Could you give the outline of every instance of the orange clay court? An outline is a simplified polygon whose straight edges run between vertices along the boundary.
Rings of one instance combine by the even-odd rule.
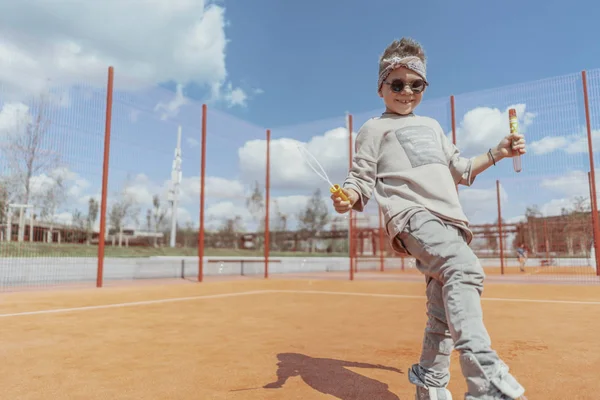
[[[224,399],[298,399],[389,400],[414,398],[413,387],[407,382],[406,369],[418,359],[425,322],[424,282],[410,282],[295,280],[274,278],[267,280],[208,281],[203,283],[170,284],[55,291],[4,293],[0,308],[3,362],[0,368],[2,398],[14,400],[63,399],[186,399],[201,400]],[[484,293],[485,319],[495,347],[525,386],[530,400],[598,399],[600,364],[600,290],[597,286],[488,283]],[[462,399],[465,389],[458,361],[453,358],[450,389],[455,399]]]

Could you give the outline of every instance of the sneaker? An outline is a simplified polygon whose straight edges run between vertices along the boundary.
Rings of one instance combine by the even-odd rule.
[[[415,400],[452,400],[452,395],[447,389],[443,388],[428,388],[417,386],[416,391]]]

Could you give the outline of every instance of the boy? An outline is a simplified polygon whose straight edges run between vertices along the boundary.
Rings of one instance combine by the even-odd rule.
[[[508,135],[486,153],[469,159],[461,157],[458,150],[446,137],[438,122],[430,118],[415,115],[413,111],[419,104],[427,85],[425,56],[420,44],[407,38],[391,43],[380,58],[378,92],[387,109],[380,117],[370,119],[361,128],[356,138],[356,152],[351,169],[342,187],[349,201],[331,195],[337,213],[345,213],[351,209],[362,211],[373,192],[384,214],[387,232],[394,251],[411,254],[416,260],[416,267],[426,276],[427,311],[428,319],[419,363],[412,366],[409,372],[409,381],[416,386],[416,400],[446,400],[452,398],[447,388],[451,353],[454,347],[460,354],[461,369],[468,386],[467,400],[523,399],[524,389],[508,371],[507,367],[491,347],[491,341],[483,322],[480,298],[483,288],[484,272],[477,258],[468,245],[473,237],[461,207],[455,184],[470,186],[477,175],[504,158],[525,153],[525,141],[522,135]]]

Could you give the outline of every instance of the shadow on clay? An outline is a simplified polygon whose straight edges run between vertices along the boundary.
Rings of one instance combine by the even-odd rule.
[[[279,361],[277,364],[276,381],[267,384],[262,388],[269,389],[280,389],[290,377],[300,377],[305,383],[318,392],[329,395],[342,400],[399,400],[398,396],[389,391],[387,384],[352,371],[346,368],[357,368],[378,369],[396,372],[402,374],[401,370],[393,367],[325,358],[318,358],[296,353],[282,353],[277,356]]]

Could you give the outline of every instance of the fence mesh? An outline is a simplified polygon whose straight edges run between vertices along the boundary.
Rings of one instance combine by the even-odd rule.
[[[103,277],[105,281],[133,279],[162,278],[179,278],[190,273],[187,269],[194,270],[192,262],[186,267],[183,257],[197,255],[199,195],[200,152],[198,148],[201,135],[201,106],[188,100],[180,89],[170,90],[160,87],[138,88],[133,79],[116,74],[113,94],[108,187],[107,196],[104,266]]]
[[[264,276],[264,258],[266,195],[266,130],[218,111],[209,109],[207,120],[207,151],[205,197],[205,254],[207,258],[204,268],[204,274],[210,276]]]
[[[108,89],[99,80],[18,97],[9,86],[0,86],[0,289],[77,284],[94,285],[100,263],[104,282],[155,278],[198,279],[198,251],[204,251],[203,274],[212,277],[251,277],[324,272],[339,278],[370,272],[415,273],[413,258],[396,256],[390,247],[376,200],[370,201],[364,212],[338,215],[331,206],[329,185],[313,171],[296,146],[302,146],[319,161],[332,183],[342,183],[347,173],[356,133],[368,119],[380,115],[379,110],[267,130],[208,107],[205,170],[201,170],[203,105],[186,97],[181,88],[148,87],[116,72],[113,88],[105,238],[100,237],[104,142]],[[508,109],[516,108],[520,126],[528,141],[528,153],[522,158],[523,172],[514,173],[511,160],[505,160],[479,176],[471,187],[459,186],[459,195],[475,236],[471,246],[489,273],[536,279],[591,281],[597,279],[593,204],[597,194],[592,192],[582,75],[574,74],[454,97],[454,115],[450,98],[424,100],[418,113],[435,118],[452,141],[453,116],[456,124],[456,144],[465,158],[484,153],[508,133]],[[600,69],[587,72],[594,165],[598,167],[600,116]],[[205,173],[204,242],[199,244],[201,173]]]
[[[95,186],[101,179],[106,96],[106,88],[82,82],[67,88],[47,87],[39,91],[19,94],[1,92],[0,136],[0,289],[37,287],[85,281],[95,276],[97,262],[94,246],[90,246],[96,220],[88,217],[85,211],[94,195]]]
[[[600,69],[595,69],[587,72],[587,79],[589,103],[589,109],[591,129],[592,133],[594,158],[594,163],[596,168],[600,167]],[[597,189],[598,191],[598,185],[596,185]]]
[[[348,122],[344,115],[336,118],[312,122],[308,124],[273,129],[270,144],[270,168],[271,172],[270,191],[272,208],[270,213],[271,239],[270,247],[273,263],[270,267],[271,273],[283,273],[340,272],[349,270],[348,235],[349,215],[339,215],[334,211],[330,197],[329,184],[323,177],[327,178],[334,184],[342,184],[348,171],[349,149],[350,144]]]
[[[559,250],[572,245],[572,238],[564,232],[558,235],[558,226],[573,218],[581,225],[592,229],[588,174],[590,170],[581,75],[574,74],[477,93],[456,96],[457,144],[464,156],[470,157],[483,153],[496,144],[508,133],[508,111],[511,107],[517,110],[520,131],[525,134],[528,144],[528,152],[522,159],[523,171],[517,174],[513,170],[512,160],[506,159],[479,176],[473,186],[459,188],[460,199],[479,239],[471,245],[484,260],[484,265],[492,270],[504,266],[518,266],[516,249],[523,246],[529,249],[529,264],[547,265],[562,257],[570,257],[565,268],[544,268],[545,275],[587,275],[589,268],[571,268],[589,263],[587,256],[576,252]],[[516,228],[530,232],[539,232],[539,226],[545,226],[552,243],[547,252],[542,252],[531,243],[518,243]],[[503,263],[499,258],[498,196],[500,200],[504,239]],[[588,253],[593,243],[590,234],[586,246]],[[500,180],[497,191],[495,180]],[[512,272],[513,267],[502,272]],[[565,226],[573,226],[573,221]]]

